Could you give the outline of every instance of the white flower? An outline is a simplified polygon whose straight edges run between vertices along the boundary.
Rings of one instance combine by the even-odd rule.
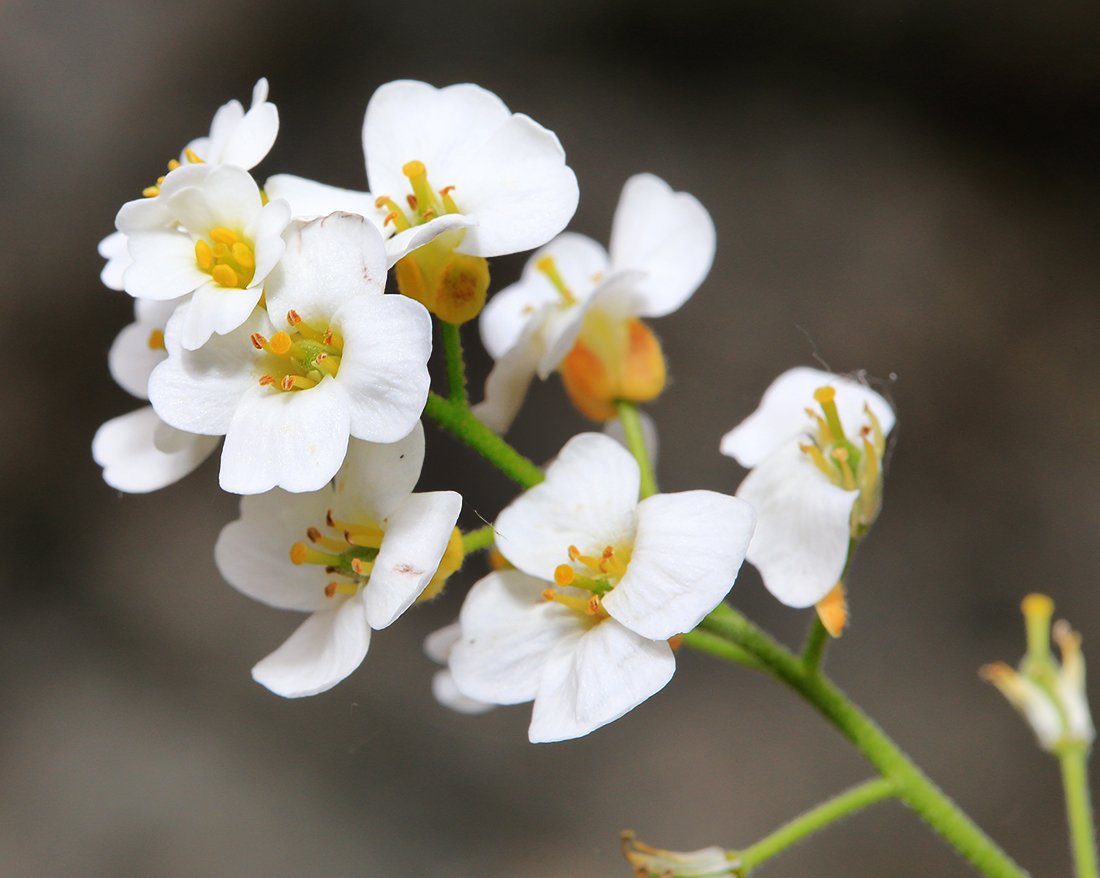
[[[185,164],[200,162],[210,165],[233,164],[247,170],[255,166],[269,151],[278,133],[278,114],[274,105],[267,101],[268,84],[266,79],[261,78],[254,87],[251,108],[246,112],[235,98],[218,109],[213,119],[209,135],[192,140],[180,154],[179,160],[168,163],[170,170]],[[128,239],[124,233],[116,231],[102,240],[98,248],[100,255],[108,260],[101,273],[102,282],[111,289],[124,290],[122,275],[132,261],[127,245]],[[159,193],[160,178],[157,185],[144,190],[151,197]]]
[[[264,281],[281,256],[285,245],[281,236],[290,218],[289,204],[277,199],[264,204],[261,193],[250,174],[237,166],[194,164],[181,167],[167,174],[156,197],[126,203],[115,218],[119,231],[128,236],[128,249],[133,261],[121,276],[125,291],[138,298],[168,300],[192,293],[187,321],[182,330],[182,345],[190,351],[201,347],[213,333],[224,335],[242,324],[260,299]]]
[[[532,741],[552,741],[582,736],[624,714],[666,685],[675,667],[668,639],[694,628],[722,599],[733,584],[753,529],[754,515],[747,503],[709,490],[657,495],[638,501],[640,478],[637,463],[615,440],[601,434],[582,434],[569,441],[547,471],[545,481],[523,494],[500,514],[495,524],[498,549],[518,570],[491,574],[471,588],[460,615],[462,637],[451,652],[450,667],[460,693],[477,700],[501,704],[535,701],[529,736]]]
[[[241,518],[224,528],[215,547],[215,559],[222,575],[238,590],[271,606],[312,613],[280,648],[257,664],[252,677],[277,694],[287,697],[313,695],[331,688],[357,668],[367,653],[371,632],[389,626],[412,605],[430,583],[451,538],[462,503],[455,492],[411,493],[419,476],[424,452],[423,430],[418,426],[398,443],[383,445],[353,441],[334,485],[312,493],[292,495],[278,490],[241,499]]]
[[[322,220],[294,221],[286,231],[287,251],[266,285],[267,312],[257,307],[242,325],[191,352],[179,340],[196,300],[180,305],[164,333],[169,358],[152,372],[148,394],[159,416],[180,430],[227,437],[221,460],[220,484],[227,491],[256,494],[277,486],[295,492],[319,490],[340,468],[350,436],[373,442],[395,442],[417,425],[428,394],[427,362],[431,349],[431,321],[423,307],[403,297],[382,295],[386,276],[384,251],[378,231],[360,216],[335,214]]]
[[[735,493],[755,507],[759,522],[746,559],[758,568],[769,591],[786,606],[807,607],[823,599],[838,583],[848,558],[850,541],[861,537],[877,515],[881,500],[881,469],[886,439],[896,420],[888,401],[857,380],[801,366],[784,373],[767,389],[757,410],[722,438],[720,450],[751,471]]]
[[[614,416],[613,399],[649,400],[664,388],[664,364],[658,343],[638,317],[661,317],[678,309],[698,287],[713,264],[715,229],[707,211],[691,194],[673,192],[665,182],[648,173],[631,177],[624,186],[613,222],[609,252],[586,236],[566,232],[530,257],[521,280],[494,296],[483,311],[479,324],[484,345],[497,362],[486,384],[485,399],[474,411],[492,428],[503,433],[510,425],[535,374],[544,380],[560,368],[568,391],[583,413],[602,421]]]
[[[218,440],[214,437],[185,433],[167,425],[156,415],[152,407],[147,406],[106,422],[100,427],[92,442],[93,459],[104,468],[104,481],[118,490],[133,493],[143,493],[163,488],[190,473],[211,453]],[[136,321],[122,330],[113,343],[108,355],[108,363],[112,376],[120,386],[138,398],[147,399],[148,379],[155,366],[166,358],[163,330],[176,305],[175,301],[134,300]]]
[[[636,840],[633,832],[625,831],[620,835],[624,855],[631,864],[635,875],[639,878],[651,878],[655,876],[662,878],[733,878],[743,872],[735,854],[727,852],[718,845],[690,852],[682,852],[659,849]]]
[[[340,210],[360,213],[378,224],[387,235],[388,266],[446,231],[465,230],[455,251],[473,256],[488,257],[528,250],[543,244],[564,228],[576,209],[579,193],[574,173],[565,164],[564,152],[556,136],[523,114],[513,114],[497,96],[473,84],[461,84],[439,89],[422,82],[403,80],[380,86],[368,104],[362,132],[370,193],[357,193],[287,175],[272,176],[264,186],[269,196],[288,199],[297,217]],[[410,196],[416,201],[416,207],[406,204]]]

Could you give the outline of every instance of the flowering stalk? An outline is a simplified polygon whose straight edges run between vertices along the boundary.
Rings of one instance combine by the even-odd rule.
[[[742,876],[748,875],[756,867],[794,844],[833,822],[863,808],[898,794],[899,786],[896,780],[885,777],[879,777],[860,784],[830,799],[791,821],[754,844],[740,851],[736,858],[735,874]]]
[[[641,472],[641,482],[640,497],[644,499],[657,493],[658,489],[643,434],[637,405],[630,401],[620,399],[617,403],[618,413],[622,424],[628,448],[637,461]]]
[[[462,535],[464,554],[486,548],[492,545],[495,539],[495,531],[492,525],[487,525]]]
[[[460,325],[441,320],[440,325],[446,361],[450,400],[460,406],[468,408],[469,402],[467,390],[463,352],[460,335]]]
[[[897,784],[897,796],[979,871],[990,878],[1026,878],[1027,874],[934,784],[911,761],[884,732],[823,675],[806,667],[803,662],[727,604],[723,603],[702,621],[700,628],[725,638],[753,655],[768,672],[791,687],[807,701],[864,755],[883,777]]]
[[[1059,748],[1058,755],[1061,767],[1066,800],[1067,815],[1077,878],[1096,878],[1100,873],[1098,865],[1093,820],[1087,774],[1088,744],[1074,741]]]
[[[506,475],[524,488],[530,488],[543,480],[543,473],[532,461],[520,454],[502,438],[492,431],[464,406],[430,391],[424,412],[430,418],[487,459]]]

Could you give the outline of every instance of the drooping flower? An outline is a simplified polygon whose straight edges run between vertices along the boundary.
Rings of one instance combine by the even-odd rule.
[[[807,607],[820,602],[838,586],[854,541],[860,539],[875,520],[881,504],[882,467],[887,437],[896,420],[889,402],[858,380],[801,366],[784,373],[767,388],[758,408],[722,439],[720,450],[751,471],[735,493],[757,509],[757,528],[746,557],[760,572],[767,590],[788,607]]]
[[[750,506],[735,498],[707,491],[660,494],[638,501],[640,478],[637,462],[621,445],[603,434],[582,434],[571,439],[548,469],[545,481],[526,492],[502,512],[494,525],[499,550],[517,569],[489,574],[470,590],[460,614],[462,636],[450,654],[450,668],[460,693],[480,701],[507,705],[535,700],[529,738],[536,742],[580,737],[626,713],[667,684],[676,664],[668,640],[691,629],[720,602],[735,580],[756,518]]]
[[[423,82],[402,80],[382,85],[370,99],[362,131],[370,193],[354,193],[288,175],[272,176],[264,186],[269,196],[287,198],[297,216],[341,210],[358,212],[378,223],[387,236],[388,265],[396,264],[400,290],[450,322],[463,322],[478,314],[489,280],[485,258],[539,247],[564,228],[576,209],[579,189],[556,136],[523,114],[513,114],[498,97],[472,83],[438,89]]]
[[[469,698],[461,693],[455,684],[449,668],[444,666],[434,674],[431,687],[434,696],[439,703],[459,713],[470,715],[477,715],[493,709],[495,705]],[[458,620],[429,634],[424,640],[424,651],[434,662],[446,666],[449,660],[451,651],[461,636],[461,629]]]
[[[371,631],[389,627],[431,584],[454,533],[462,499],[454,492],[411,493],[420,473],[424,452],[423,430],[418,424],[408,436],[394,444],[375,444],[353,440],[334,484],[312,493],[288,494],[280,490],[241,499],[241,518],[223,528],[214,551],[220,573],[238,590],[271,606],[312,613],[285,643],[253,668],[253,678],[275,693],[289,698],[311,695],[330,689],[357,668],[367,653]]]
[[[156,196],[124,204],[116,219],[117,228],[128,237],[128,249],[133,261],[121,276],[125,291],[138,298],[169,300],[192,293],[187,321],[181,330],[181,344],[188,350],[197,350],[215,333],[223,335],[242,325],[259,301],[265,280],[283,253],[285,245],[281,236],[290,219],[290,206],[279,198],[264,204],[260,190],[248,172],[233,165],[192,164],[176,168],[165,177]]]
[[[1073,631],[1063,619],[1051,626],[1054,604],[1047,595],[1032,594],[1023,599],[1022,610],[1026,621],[1028,649],[1018,672],[1001,661],[983,666],[980,671],[983,678],[994,684],[1029,723],[1041,747],[1048,752],[1057,753],[1065,747],[1092,745],[1095,735],[1085,685],[1085,666],[1081,648],[1081,635]],[[1055,661],[1050,650],[1050,639],[1053,634],[1061,653],[1061,664]]]
[[[630,863],[637,878],[733,878],[742,873],[736,854],[715,846],[689,852],[682,852],[658,849],[637,840],[633,832],[624,831],[620,837],[624,855]]]
[[[431,321],[423,306],[402,297],[383,295],[386,272],[384,252],[379,232],[359,215],[337,214],[315,221],[296,220],[287,228],[287,252],[266,284],[267,311],[257,307],[243,324],[192,352],[180,344],[194,300],[181,304],[165,330],[168,358],[153,371],[148,394],[159,416],[180,430],[226,437],[219,481],[226,491],[256,494],[277,486],[293,492],[317,491],[335,474],[344,458],[350,436],[373,442],[396,442],[416,427],[428,394],[427,362],[431,349]]]
[[[710,270],[715,250],[715,228],[705,208],[690,194],[674,192],[665,182],[650,174],[632,176],[624,186],[612,225],[610,251],[583,235],[564,233],[531,256],[520,281],[492,297],[479,322],[483,342],[496,363],[486,384],[485,399],[474,411],[493,429],[503,433],[510,425],[535,374],[544,380],[557,369],[575,405],[586,415],[601,422],[616,416],[615,400],[647,401],[658,396],[665,384],[665,363],[657,338],[639,318],[664,316],[676,310],[693,294]]]
[[[104,469],[104,480],[117,490],[133,493],[144,493],[166,487],[193,471],[214,450],[218,438],[179,431],[163,422],[149,405],[108,421],[99,428],[92,442],[93,459]],[[162,302],[139,299],[134,302],[135,322],[122,330],[113,343],[108,355],[108,363],[112,376],[121,387],[140,399],[147,399],[148,379],[154,368],[166,358],[163,330],[177,303],[173,300]]]
[[[251,108],[246,112],[235,98],[218,109],[212,121],[209,135],[192,140],[183,150],[178,159],[169,162],[168,169],[172,170],[186,164],[203,163],[210,165],[233,164],[247,170],[259,163],[269,151],[277,135],[279,122],[276,106],[267,101],[268,81],[262,77],[254,86]],[[100,241],[98,251],[108,261],[101,273],[102,282],[111,289],[124,290],[122,275],[132,261],[127,245],[129,237],[119,230]],[[156,184],[147,188],[144,193],[148,198],[159,194],[159,185],[164,181],[162,176]]]

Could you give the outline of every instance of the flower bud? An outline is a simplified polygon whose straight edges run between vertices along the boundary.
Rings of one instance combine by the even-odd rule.
[[[1086,697],[1084,660],[1080,650],[1081,635],[1071,630],[1065,620],[1050,625],[1054,606],[1049,597],[1039,594],[1030,594],[1021,603],[1027,629],[1028,649],[1017,672],[1001,661],[982,666],[980,673],[983,678],[994,684],[1031,725],[1041,747],[1049,752],[1056,752],[1067,746],[1092,744],[1095,734]],[[1060,666],[1051,653],[1049,642],[1052,635],[1063,657]]]
[[[620,837],[624,855],[631,864],[637,878],[723,878],[736,876],[738,864],[736,858],[720,847],[714,846],[691,852],[679,852],[657,849],[641,842],[636,841],[632,832],[624,831]]]
[[[404,295],[417,301],[442,320],[457,325],[471,320],[480,313],[485,303],[489,280],[488,264],[484,258],[456,252],[454,248],[461,242],[462,229],[457,233],[444,233],[428,244],[414,250],[394,265],[399,291]]]

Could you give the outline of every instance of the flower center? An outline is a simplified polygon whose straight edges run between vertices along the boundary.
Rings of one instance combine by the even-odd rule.
[[[278,367],[273,371],[264,374],[258,382],[263,386],[273,386],[284,391],[303,390],[316,386],[327,374],[335,377],[338,372],[345,341],[328,327],[322,332],[305,323],[296,311],[291,310],[286,317],[294,332],[279,331],[269,340],[257,332],[252,335],[251,340],[256,349],[265,351],[278,359]]]
[[[253,247],[233,231],[223,227],[215,227],[208,232],[211,243],[201,239],[195,243],[195,255],[200,269],[211,276],[215,282],[225,287],[245,289],[252,280],[255,273],[255,253]]]
[[[410,210],[408,214],[394,201],[388,196],[377,197],[376,204],[378,208],[387,207],[390,212],[384,219],[383,226],[393,222],[396,231],[401,232],[413,226],[422,224],[445,213],[454,214],[461,213],[449,193],[456,187],[447,186],[437,191],[433,190],[428,182],[426,168],[422,162],[414,160],[403,165],[402,171],[409,179],[414,193],[405,196]]]
[[[319,528],[311,527],[305,532],[310,544],[295,542],[290,549],[290,559],[295,565],[312,564],[322,566],[326,574],[345,578],[341,580],[330,580],[324,588],[325,596],[331,598],[337,594],[354,595],[360,586],[367,583],[385,533],[372,523],[348,523],[336,520],[330,509],[326,515],[325,526],[337,536],[326,536]]]
[[[561,564],[555,569],[554,580],[558,587],[576,589],[590,592],[590,597],[564,593],[554,588],[547,588],[543,593],[544,599],[555,601],[587,615],[596,617],[597,622],[609,617],[603,608],[601,598],[615,587],[625,574],[631,555],[629,550],[617,550],[608,544],[599,557],[584,555],[572,544],[567,551],[571,564]]]
[[[868,422],[859,429],[858,439],[855,443],[846,436],[835,403],[836,389],[827,386],[816,389],[814,399],[820,405],[821,415],[807,407],[806,412],[815,422],[811,444],[803,443],[799,447],[833,483],[849,491],[858,490],[860,495],[853,507],[851,521],[852,536],[857,539],[863,535],[877,516],[881,503],[881,463],[885,450],[885,439],[878,419],[865,403],[864,410]]]
[[[142,191],[142,195],[146,197],[154,197],[160,194],[160,187],[166,176],[159,177],[154,185],[147,187]],[[202,159],[188,147],[185,151],[185,157],[190,164],[204,163]],[[180,167],[181,163],[177,159],[173,159],[168,162],[167,167],[170,172]]]

